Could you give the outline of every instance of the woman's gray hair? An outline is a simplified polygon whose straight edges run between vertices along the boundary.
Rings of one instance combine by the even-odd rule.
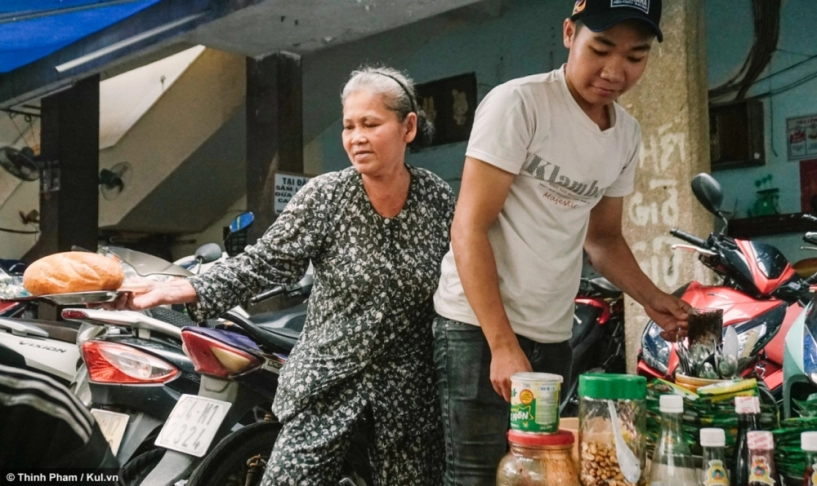
[[[410,148],[414,149],[430,145],[434,130],[433,125],[424,112],[417,104],[417,99],[413,81],[407,76],[398,70],[387,67],[364,67],[352,72],[341,93],[341,100],[344,104],[348,96],[362,89],[366,89],[383,96],[385,105],[397,114],[399,121],[404,121],[407,115],[412,112],[416,113],[418,122],[416,138],[409,144]]]

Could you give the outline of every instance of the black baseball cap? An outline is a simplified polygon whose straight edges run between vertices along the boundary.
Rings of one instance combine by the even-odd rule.
[[[659,26],[662,8],[662,0],[577,0],[570,18],[574,22],[580,20],[591,30],[595,32],[600,32],[608,29],[619,22],[632,19],[641,20],[647,23],[655,33],[659,42],[663,42],[663,35]]]

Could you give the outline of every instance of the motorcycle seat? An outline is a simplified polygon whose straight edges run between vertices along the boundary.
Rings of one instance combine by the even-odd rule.
[[[302,332],[307,310],[307,303],[303,303],[293,307],[279,311],[267,312],[250,316],[249,320],[258,326],[271,329],[287,329],[298,333]],[[283,332],[288,335],[287,331]]]
[[[607,297],[616,297],[621,295],[622,291],[604,277],[598,277],[588,280],[595,290],[599,292],[602,296]]]
[[[293,349],[299,338],[301,333],[297,331],[290,329],[278,327],[258,326],[258,330],[263,334],[260,337],[264,339],[267,344],[280,349],[288,353]]]
[[[162,307],[157,307],[144,311],[147,316],[175,326],[181,328],[187,326],[195,326],[196,324],[191,318],[184,313]]]

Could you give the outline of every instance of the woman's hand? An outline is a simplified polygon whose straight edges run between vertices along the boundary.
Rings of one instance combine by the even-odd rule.
[[[138,285],[129,286],[125,285],[122,289],[129,289],[120,295],[115,301],[99,305],[99,307],[109,310],[143,310],[163,305],[189,303],[197,300],[197,294],[194,287],[185,278],[164,282],[157,282],[148,280],[140,281]]]
[[[670,342],[675,342],[678,337],[685,337],[688,326],[688,314],[692,307],[686,302],[672,295],[661,292],[657,292],[644,307],[647,314],[657,325],[663,329],[661,337]]]

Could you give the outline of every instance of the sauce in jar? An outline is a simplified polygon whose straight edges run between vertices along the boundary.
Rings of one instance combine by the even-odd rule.
[[[538,434],[511,430],[508,434],[510,450],[500,463],[497,472],[496,482],[497,486],[579,486],[578,473],[572,455],[574,436],[571,432],[561,430],[552,434]]]

